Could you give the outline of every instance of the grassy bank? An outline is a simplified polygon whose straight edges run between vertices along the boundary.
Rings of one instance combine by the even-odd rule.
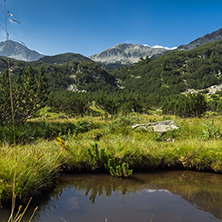
[[[62,135],[58,141],[54,139],[50,140],[40,139],[36,140],[30,144],[10,146],[3,142],[0,148],[0,198],[3,205],[10,201],[14,189],[18,199],[26,200],[31,196],[38,194],[44,189],[46,189],[54,185],[54,179],[60,173],[69,171],[78,172],[88,171],[93,172],[104,171],[109,173],[109,170],[104,166],[110,158],[114,159],[120,163],[127,163],[130,169],[136,170],[151,170],[161,168],[179,168],[208,171],[212,171],[218,173],[222,173],[222,160],[220,127],[222,122],[222,117],[194,119],[183,119],[171,117],[181,129],[167,133],[161,137],[151,131],[147,131],[143,129],[132,130],[130,126],[134,123],[141,123],[157,121],[170,118],[169,117],[142,115],[132,115],[127,117],[121,116],[116,119],[108,119],[94,118],[90,120],[91,126],[88,130],[70,132]],[[77,120],[69,120],[70,124],[74,124],[76,127]],[[86,126],[89,120],[82,120]],[[66,124],[63,119],[59,124]]]

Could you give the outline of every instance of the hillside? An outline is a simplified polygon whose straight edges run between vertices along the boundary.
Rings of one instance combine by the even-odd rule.
[[[63,65],[58,65],[45,63],[41,61],[33,62],[27,62],[10,59],[10,68],[12,76],[19,75],[23,73],[30,65],[31,65],[36,73],[41,67],[45,70],[47,78],[49,82],[49,86],[51,91],[61,91],[65,90],[74,91],[78,91],[76,92],[82,91],[86,92],[90,91],[94,92],[95,91],[115,91],[119,89],[116,83],[116,79],[106,71],[98,66],[95,62],[87,61],[80,62],[76,61],[70,62]],[[0,75],[8,68],[7,57],[0,57]]]
[[[60,54],[52,56],[45,56],[39,59],[39,61],[46,63],[61,65],[62,65],[68,62],[75,61],[81,62],[82,61],[91,61],[90,59],[80,54],[68,53],[63,53],[65,54]]]
[[[221,73],[222,67],[222,40],[210,43],[209,43],[189,51],[176,51],[170,52],[154,60],[147,58],[137,63],[127,67],[120,68],[111,73],[122,82],[122,86],[131,91],[141,92],[144,94],[158,94],[162,96],[164,95],[177,94],[185,91],[189,89],[204,89],[213,85],[218,85],[222,83],[222,77]]]

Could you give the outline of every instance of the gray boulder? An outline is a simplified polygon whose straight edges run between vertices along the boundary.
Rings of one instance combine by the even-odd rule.
[[[148,130],[152,130],[157,133],[160,133],[162,135],[166,132],[167,132],[171,130],[175,130],[179,129],[178,125],[177,127],[174,121],[170,120],[166,120],[166,121],[155,122],[151,123],[140,124],[136,124],[132,126],[132,129],[137,129],[135,128],[141,127]]]

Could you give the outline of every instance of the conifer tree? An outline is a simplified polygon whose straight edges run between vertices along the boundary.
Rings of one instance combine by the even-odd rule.
[[[14,112],[14,120],[16,124],[20,123],[24,123],[27,119],[31,118],[35,113],[37,111],[45,105],[48,97],[48,85],[44,70],[42,68],[39,72],[38,78],[37,79],[32,67],[30,66],[22,75],[18,75],[14,77],[12,85],[12,92]],[[9,91],[8,70],[0,78],[0,120],[3,125],[10,123],[12,118],[11,117],[12,113],[11,108]]]

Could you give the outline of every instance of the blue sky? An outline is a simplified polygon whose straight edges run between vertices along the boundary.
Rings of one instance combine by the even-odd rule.
[[[222,28],[222,0],[115,0],[14,0],[6,0],[7,8],[14,16],[7,19],[17,19],[22,24],[13,23],[9,21],[7,25],[10,39],[24,42],[30,49],[38,51],[46,55],[53,55],[68,52],[79,53],[83,55],[88,56],[101,52],[120,43],[146,44],[151,46],[158,45],[170,47],[176,47],[182,44],[186,44],[204,35]],[[5,40],[4,27],[5,22],[4,11],[4,0],[0,0],[0,34],[0,41]]]

